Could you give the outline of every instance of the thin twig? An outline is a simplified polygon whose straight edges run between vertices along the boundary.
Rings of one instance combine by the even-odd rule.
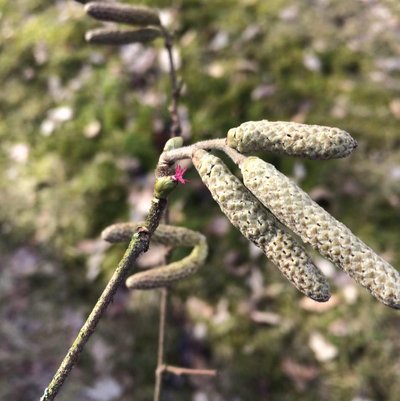
[[[178,376],[185,375],[206,376],[211,376],[215,377],[218,373],[217,370],[209,369],[197,369],[185,368],[176,366],[168,365],[162,365],[160,370],[163,372],[168,372]]]
[[[167,200],[154,197],[146,221],[145,227],[140,228],[133,237],[123,257],[119,263],[117,268],[97,302],[68,352],[40,400],[41,401],[50,401],[54,399],[79,357],[84,348],[85,344],[93,333],[98,323],[114,296],[120,284],[122,284],[134,262],[142,253],[147,251],[149,246],[150,240],[153,233],[159,224],[164,211],[167,205]]]
[[[161,26],[162,31],[164,35],[165,43],[165,47],[168,55],[169,65],[169,69],[171,88],[171,103],[168,109],[172,120],[172,123],[170,133],[170,137],[180,136],[182,132],[181,123],[178,108],[181,92],[182,87],[182,83],[179,83],[177,77],[176,68],[173,55],[173,36],[165,27]]]
[[[186,159],[191,159],[195,150],[199,149],[210,150],[218,150],[222,151],[228,155],[235,164],[239,165],[247,158],[245,156],[234,149],[229,147],[226,143],[226,139],[222,138],[209,140],[201,141],[191,145],[175,149],[162,153],[159,160],[159,166],[170,166],[175,162],[179,160]]]
[[[156,374],[156,379],[154,395],[154,401],[158,401],[160,400],[162,384],[163,374],[162,376],[163,371],[159,368],[164,365],[165,345],[165,338],[166,320],[166,316],[168,297],[168,287],[164,287],[161,291],[160,310],[159,332],[158,349],[157,365]]]
[[[173,37],[169,31],[163,26],[161,26],[165,41],[165,47],[168,55],[169,63],[169,70],[171,90],[171,103],[168,109],[172,120],[171,128],[169,134],[169,139],[173,137],[180,136],[182,131],[180,118],[178,108],[181,92],[182,85],[178,81],[173,55]],[[166,315],[167,311],[168,293],[169,292],[167,287],[162,289],[160,303],[160,316],[159,329],[158,352],[156,375],[156,380],[154,392],[154,401],[160,401],[162,385],[162,370],[159,368],[164,365],[165,343]],[[157,171],[162,172],[169,169],[171,165],[164,164],[159,162]],[[167,209],[165,216],[165,221],[167,225],[169,222],[169,213]],[[167,254],[167,259],[170,257]]]
[[[100,297],[61,364],[40,400],[41,401],[50,401],[54,399],[79,357],[86,343],[94,331],[98,323],[114,296],[119,286],[123,282],[134,262],[142,253],[147,251],[152,234],[160,223],[161,217],[166,208],[167,203],[166,199],[153,198],[152,204],[147,218],[145,227],[138,231],[133,237],[125,253],[113,275]],[[170,75],[172,90],[172,101],[169,109],[171,114],[172,123],[170,137],[181,135],[181,125],[178,110],[178,104],[182,86],[178,83],[173,56],[173,39],[170,33],[162,26],[165,39],[165,46],[168,54],[170,66]],[[161,306],[159,355],[158,360],[158,366],[163,365],[166,306],[168,290],[163,288]],[[169,166],[163,166],[160,162],[156,173],[156,178],[165,175],[169,172]],[[158,379],[160,383],[159,387],[161,390],[161,372]]]

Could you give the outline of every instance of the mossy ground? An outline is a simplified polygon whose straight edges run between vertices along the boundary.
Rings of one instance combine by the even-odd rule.
[[[168,77],[163,70],[161,41],[148,48],[135,46],[118,49],[88,46],[84,41],[84,31],[98,25],[85,16],[81,4],[72,1],[0,0],[0,75],[2,86],[0,97],[0,265],[0,399],[37,400],[123,252],[122,247],[106,248],[99,238],[100,229],[117,221],[141,218],[149,203],[151,173],[168,133]],[[176,32],[182,76],[185,85],[181,111],[186,142],[224,136],[228,129],[250,119],[290,120],[336,126],[351,132],[361,145],[349,160],[312,162],[262,155],[287,174],[297,176],[302,187],[314,194],[332,213],[396,266],[400,266],[400,133],[399,58],[400,8],[392,1],[293,1],[285,0],[155,1],[140,2],[163,8]],[[194,277],[177,285],[172,291],[168,321],[168,363],[219,369],[219,377],[210,379],[165,377],[165,400],[379,400],[396,401],[400,392],[398,322],[397,312],[383,306],[338,272],[330,274],[336,302],[322,312],[309,305],[224,219],[193,171],[189,173],[190,183],[172,196],[172,218],[175,223],[202,231],[209,239],[211,253],[207,265]],[[59,396],[58,400],[147,400],[152,398],[158,323],[158,292],[130,293],[121,289]],[[325,360],[317,350],[334,349],[334,356]]]

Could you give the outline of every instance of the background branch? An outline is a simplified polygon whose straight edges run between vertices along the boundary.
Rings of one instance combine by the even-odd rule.
[[[180,118],[178,108],[181,92],[182,87],[182,83],[178,83],[176,68],[173,55],[173,36],[164,26],[160,26],[164,35],[165,41],[165,47],[168,55],[169,65],[169,69],[171,89],[171,103],[168,109],[172,120],[171,128],[169,137],[180,136],[182,131]]]
[[[181,124],[178,109],[181,91],[181,85],[178,84],[176,69],[173,56],[173,37],[164,26],[160,25],[165,39],[165,47],[168,54],[171,92],[172,98],[171,103],[168,109],[171,117],[171,121],[172,121],[168,139],[181,135]],[[159,401],[161,397],[163,371],[159,368],[164,365],[165,345],[166,317],[169,292],[168,287],[161,289],[160,309],[160,314],[159,329],[157,365],[155,373],[156,378],[154,392],[154,401]],[[164,168],[160,162],[158,163],[157,171],[169,170],[170,165],[164,165]],[[165,223],[170,224],[169,210],[167,208],[165,215]],[[170,256],[169,252],[166,257],[167,263]]]
[[[166,320],[166,316],[168,297],[168,287],[166,287],[161,289],[160,312],[159,330],[158,351],[157,363],[156,374],[156,380],[154,394],[154,401],[158,401],[160,399],[162,386],[163,370],[159,368],[164,365],[165,345],[165,336]]]
[[[161,371],[164,372],[168,372],[178,376],[184,375],[205,376],[210,376],[215,377],[219,373],[215,370],[211,369],[192,369],[169,365],[164,365],[162,366],[161,367]]]

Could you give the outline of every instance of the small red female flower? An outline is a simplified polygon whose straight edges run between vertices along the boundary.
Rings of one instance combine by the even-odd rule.
[[[183,168],[179,165],[177,165],[175,169],[175,173],[172,177],[173,180],[179,183],[184,184],[189,181],[187,179],[183,178],[184,173],[186,172],[187,168]]]

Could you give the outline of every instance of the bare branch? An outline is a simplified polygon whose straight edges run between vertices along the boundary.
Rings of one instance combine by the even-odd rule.
[[[209,369],[197,369],[185,368],[176,366],[168,365],[163,365],[160,367],[160,371],[172,373],[178,376],[184,375],[201,376],[210,376],[214,377],[218,374],[217,370]]]
[[[168,55],[170,80],[172,96],[171,103],[168,109],[171,117],[172,123],[170,133],[170,137],[180,136],[182,131],[180,118],[178,110],[179,101],[181,96],[182,82],[178,82],[176,67],[174,60],[173,53],[173,36],[165,27],[161,26],[162,31],[164,35],[165,43],[165,47]]]
[[[168,288],[166,287],[161,290],[160,310],[159,333],[158,348],[158,352],[156,374],[156,380],[154,392],[154,401],[158,401],[160,400],[162,385],[162,375],[163,371],[159,368],[164,365],[165,345],[165,340],[166,318],[167,307],[168,295]]]
[[[179,148],[175,149],[162,153],[160,157],[159,162],[160,169],[162,169],[161,165],[162,166],[171,166],[175,162],[184,159],[191,159],[193,154],[197,149],[210,150],[218,150],[222,151],[228,155],[232,160],[235,164],[240,165],[246,158],[246,157],[234,149],[230,148],[227,144],[225,138],[216,139],[201,141],[196,143],[192,145]]]
[[[151,207],[147,217],[145,227],[139,229],[137,233],[133,235],[132,239],[125,253],[113,275],[104,290],[68,352],[50,383],[39,401],[50,401],[54,399],[82,352],[86,343],[89,339],[114,296],[118,288],[124,281],[135,260],[144,252],[148,249],[151,237],[160,222],[162,216],[167,204],[167,199],[153,198]]]

